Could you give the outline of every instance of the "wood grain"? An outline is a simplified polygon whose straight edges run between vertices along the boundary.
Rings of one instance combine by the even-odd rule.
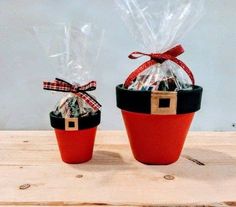
[[[229,206],[236,206],[236,132],[191,132],[188,137],[181,158],[174,164],[166,166],[152,166],[144,165],[134,160],[130,150],[125,132],[121,131],[98,131],[93,159],[88,163],[77,165],[69,165],[62,162],[57,147],[56,140],[52,131],[0,131],[0,206],[108,206]]]

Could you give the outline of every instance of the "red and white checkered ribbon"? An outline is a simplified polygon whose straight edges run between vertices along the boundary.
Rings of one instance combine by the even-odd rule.
[[[92,81],[82,86],[81,86],[78,84],[71,84],[61,79],[56,78],[54,82],[48,82],[44,81],[43,84],[43,88],[46,90],[58,91],[63,92],[71,92],[75,94],[81,98],[88,104],[96,111],[97,111],[101,108],[101,104],[85,91],[91,91],[96,89],[96,81]]]

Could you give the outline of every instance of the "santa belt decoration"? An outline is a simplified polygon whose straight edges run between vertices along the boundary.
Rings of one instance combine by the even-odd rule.
[[[126,80],[124,84],[119,85],[116,87],[117,101],[117,105],[120,109],[129,111],[134,112],[150,114],[158,114],[162,115],[181,114],[194,112],[199,110],[201,106],[202,87],[195,85],[194,77],[191,71],[185,63],[178,59],[176,57],[183,53],[184,51],[181,45],[177,45],[177,46],[163,53],[153,53],[149,54],[138,52],[134,52],[129,55],[129,58],[136,59],[142,56],[149,56],[151,59],[144,63],[131,73]],[[170,91],[151,91],[129,90],[127,89],[132,83],[138,75],[153,65],[158,63],[162,63],[167,60],[169,60],[180,66],[188,75],[192,83],[192,89],[188,90]]]
[[[97,111],[97,112],[88,116],[81,117],[77,118],[62,118],[58,117],[52,112],[50,113],[50,117],[51,125],[53,128],[60,129],[68,131],[73,131],[91,128],[98,126],[100,123],[101,116],[101,112],[99,111]]]
[[[95,112],[87,116],[76,118],[61,118],[57,116],[52,112],[49,114],[50,116],[51,125],[53,128],[66,130],[67,131],[73,131],[81,129],[85,129],[95,127],[100,124],[101,111],[100,113],[101,104],[96,101],[92,96],[87,93],[87,91],[91,91],[96,89],[96,82],[92,81],[85,85],[81,86],[78,84],[71,84],[61,79],[56,78],[54,82],[43,82],[43,87],[45,90],[49,90],[63,92],[69,92],[73,93],[81,98],[89,105],[93,108],[94,111]]]
[[[135,90],[135,91],[124,89],[123,84],[116,86],[117,101],[117,105],[120,109],[138,113],[157,114],[181,114],[195,112],[200,109],[202,93],[202,87],[194,85],[192,90],[180,90],[176,92],[162,91],[141,91]]]

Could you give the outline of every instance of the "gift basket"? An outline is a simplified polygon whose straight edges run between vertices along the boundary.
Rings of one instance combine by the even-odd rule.
[[[96,89],[96,81],[91,80],[92,76],[92,70],[95,66],[99,51],[103,32],[95,28],[90,24],[84,24],[80,26],[74,26],[62,24],[51,27],[35,27],[34,30],[37,36],[44,47],[45,51],[57,68],[59,72],[59,77],[52,82],[48,81],[43,82],[43,89],[48,90],[55,91],[64,93],[64,95],[50,114],[50,118],[51,126],[54,128],[61,155],[63,161],[67,163],[80,163],[88,161],[92,158],[94,144],[97,126],[99,126],[101,114],[100,110],[101,106],[94,96],[89,93]]]
[[[194,25],[202,14],[204,1],[202,0],[195,1],[189,0],[151,0],[147,1],[137,0],[115,0],[116,4],[123,20],[135,39],[142,45],[145,52],[134,52],[129,55],[129,59],[136,59],[145,56],[151,58],[131,73],[124,82],[116,87],[117,106],[121,109],[123,118],[133,154],[137,161],[147,164],[169,164],[178,160],[187,134],[196,111],[200,109],[202,93],[202,87],[196,85],[193,74],[188,66],[177,57],[184,52],[183,47],[177,43],[183,35]]]

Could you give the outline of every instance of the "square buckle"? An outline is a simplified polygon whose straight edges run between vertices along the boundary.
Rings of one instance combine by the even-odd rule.
[[[78,122],[78,118],[65,118],[65,130],[68,131],[75,131],[79,129]]]
[[[174,91],[169,92],[163,91],[152,91],[151,94],[151,114],[163,114],[161,115],[167,114],[165,115],[176,114],[177,112],[177,92],[172,92]]]

